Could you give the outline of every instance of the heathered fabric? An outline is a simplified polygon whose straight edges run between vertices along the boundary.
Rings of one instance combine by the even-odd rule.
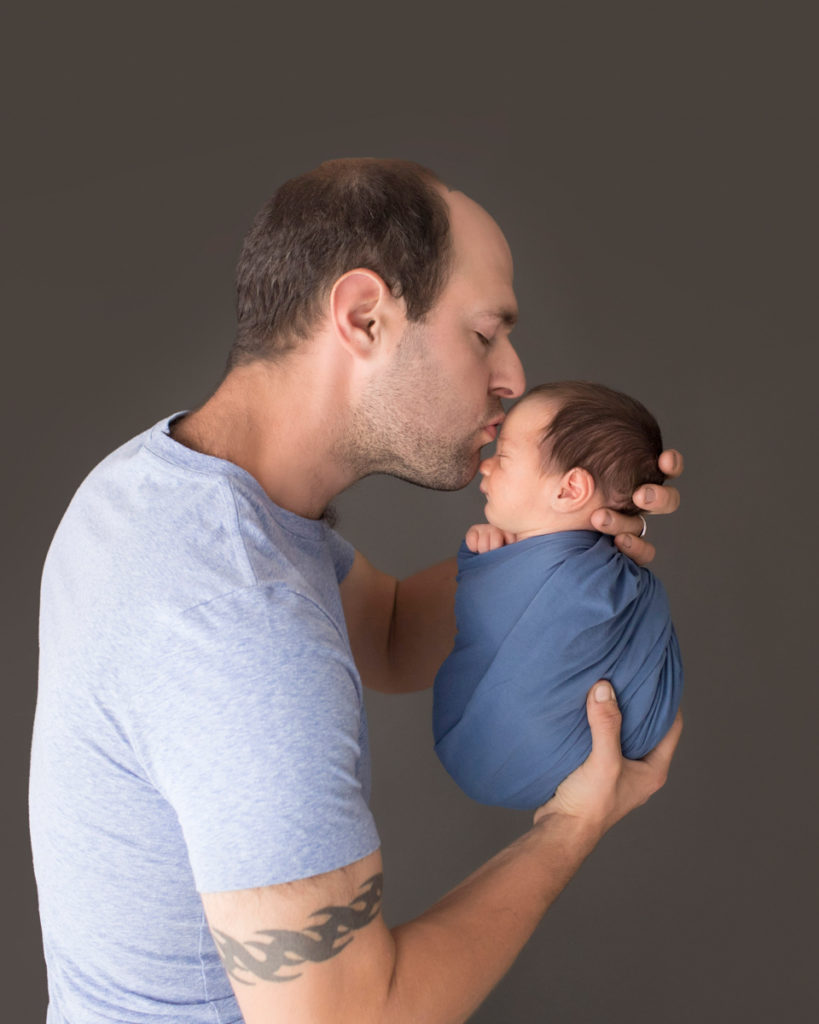
[[[303,519],[274,505],[251,476],[231,463],[189,450],[168,436],[170,418],[124,445],[100,464],[80,486],[58,529],[43,569],[40,676],[32,756],[30,802],[32,840],[50,993],[49,1024],[146,1024],[159,1021],[232,1022],[242,1019],[208,930],[198,893],[271,885],[333,870],[366,856],[380,845],[369,808],[369,754],[360,680],[350,652],[337,584],[353,564],[354,550],[323,522]]]

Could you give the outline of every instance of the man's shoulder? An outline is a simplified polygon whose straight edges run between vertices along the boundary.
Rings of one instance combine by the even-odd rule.
[[[238,646],[246,652],[250,650],[264,651],[267,659],[292,658],[295,651],[308,646],[329,648],[341,645],[346,649],[344,634],[336,617],[315,592],[295,574],[290,578],[270,579],[247,586],[223,591],[175,611],[173,623],[169,623],[169,633],[178,637],[183,645],[196,636],[198,643],[227,651]]]
[[[78,488],[55,535],[46,567],[46,575],[81,575],[86,582],[95,581],[100,595],[123,587],[145,602],[152,597],[160,604],[186,608],[244,588],[282,582],[294,590],[302,589],[322,604],[326,595],[317,591],[332,590],[351,559],[344,542],[323,524],[303,520],[274,505],[250,474],[232,463],[192,451],[172,440],[167,431],[169,420],[164,420],[119,447],[94,468]]]

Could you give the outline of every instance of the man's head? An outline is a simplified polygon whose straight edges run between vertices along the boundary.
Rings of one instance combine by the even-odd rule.
[[[435,303],[447,280],[451,265],[452,246],[448,211],[439,180],[432,172],[410,161],[357,158],[333,160],[285,183],[260,210],[244,242],[236,270],[237,334],[228,362],[228,369],[259,359],[276,359],[308,337],[322,319],[324,307],[334,283],[346,272],[358,267],[368,268],[380,276],[394,296],[403,298],[409,322],[419,322]]]
[[[513,534],[547,532],[578,527],[599,506],[634,515],[638,510],[632,501],[633,492],[644,483],[663,484],[665,477],[656,464],[663,447],[659,426],[649,411],[635,399],[599,384],[579,381],[566,381],[535,386],[511,411],[500,435],[496,455],[481,464],[482,490],[488,497],[486,512],[488,521]]]
[[[452,234],[452,270],[440,295],[421,323],[406,322],[391,359],[380,373],[372,375],[357,407],[357,426],[354,439],[369,471],[387,473],[434,489],[456,489],[466,485],[474,476],[480,461],[480,448],[494,440],[504,415],[501,399],[518,397],[525,385],[523,370],[509,337],[517,317],[512,257],[501,229],[484,209],[461,192],[450,191],[445,194]]]
[[[283,406],[281,382],[286,375],[298,426],[312,431],[311,451],[321,453],[330,438],[335,485],[373,473],[390,474],[434,489],[456,489],[470,482],[478,468],[481,447],[493,440],[504,414],[501,399],[519,397],[525,385],[522,367],[508,337],[517,315],[511,252],[501,230],[485,210],[462,193],[450,190],[421,166],[404,161],[357,159],[332,161],[284,185],[259,214],[246,241],[238,267],[239,332],[228,363],[228,380],[240,390],[249,379],[267,382],[267,400]]]

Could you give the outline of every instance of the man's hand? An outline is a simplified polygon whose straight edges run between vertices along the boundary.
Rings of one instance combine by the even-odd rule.
[[[620,740],[621,716],[613,689],[607,681],[596,683],[587,697],[587,714],[592,734],[592,751],[587,760],[561,783],[552,799],[535,812],[535,823],[552,813],[561,813],[586,820],[604,832],[633,809],[643,804],[665,783],[672,758],[679,740],[683,724],[682,715],[679,711],[668,733],[652,751],[639,761],[623,758]]]
[[[646,565],[654,559],[656,551],[652,544],[639,536],[643,529],[643,522],[639,517],[626,515],[607,509],[598,509],[592,515],[591,521],[594,528],[600,532],[614,536],[615,546],[640,565]],[[673,513],[678,508],[680,501],[679,491],[673,486],[652,484],[640,487],[633,496],[634,503],[640,508],[653,515]],[[659,468],[668,478],[677,478],[683,473],[683,456],[677,450],[669,449],[660,454]]]
[[[471,526],[465,535],[465,541],[470,551],[477,553],[484,553],[502,547],[508,542],[508,536],[499,528],[488,523],[482,523]]]

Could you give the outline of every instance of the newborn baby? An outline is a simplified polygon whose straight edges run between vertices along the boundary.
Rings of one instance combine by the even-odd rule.
[[[680,701],[684,673],[664,588],[652,573],[616,550],[611,538],[593,531],[589,517],[600,506],[636,515],[631,496],[639,486],[665,480],[656,465],[663,446],[658,423],[639,402],[604,386],[582,382],[565,382],[534,387],[508,414],[499,436],[496,453],[480,465],[487,523],[471,527],[458,555],[457,634],[454,649],[439,670],[434,686],[434,732],[436,752],[447,771],[466,793],[482,803],[532,810],[550,799],[559,783],[586,759],[592,747],[586,712],[586,694],[598,679],[608,679],[614,687],[622,714],[621,746],[625,757],[639,758],[651,751],[671,726]]]

